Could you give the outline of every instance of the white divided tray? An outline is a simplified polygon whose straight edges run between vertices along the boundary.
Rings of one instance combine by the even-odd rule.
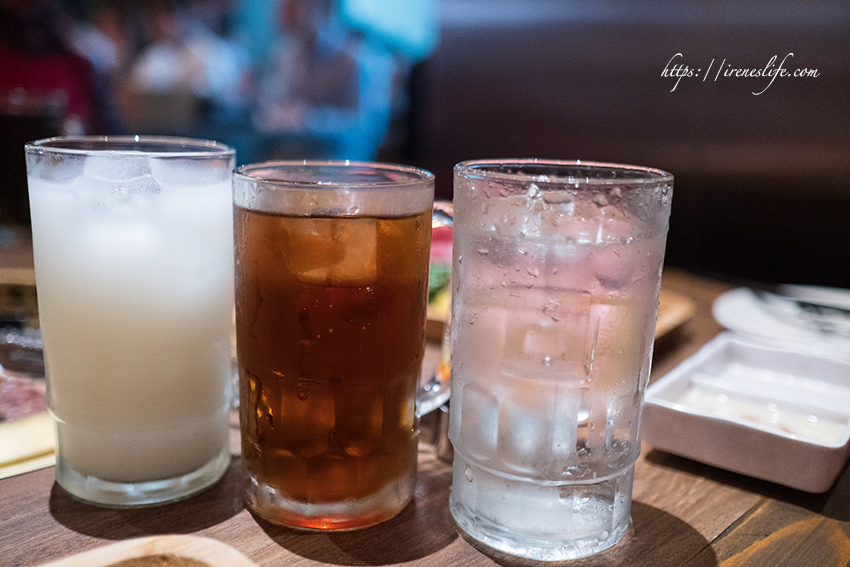
[[[850,361],[776,348],[746,341],[730,333],[723,333],[647,389],[642,421],[642,439],[650,446],[725,469],[810,492],[824,492],[831,487],[850,455]]]

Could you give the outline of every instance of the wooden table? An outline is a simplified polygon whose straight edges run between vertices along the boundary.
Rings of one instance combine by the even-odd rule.
[[[183,502],[145,509],[119,510],[94,507],[72,499],[54,483],[54,470],[49,468],[0,481],[0,567],[32,566],[124,539],[156,534],[194,534],[216,539],[235,547],[261,566],[356,565],[385,565],[472,566],[525,564],[516,560],[487,550],[458,533],[447,507],[452,475],[450,464],[439,459],[435,447],[420,443],[420,475],[414,502],[393,520],[366,530],[337,533],[301,533],[270,524],[245,511],[239,493],[238,429],[233,428],[234,460],[223,480],[209,490]],[[570,566],[772,566],[850,566],[850,468],[846,468],[830,492],[820,495],[803,493],[700,464],[657,451],[645,444],[635,472],[632,528],[617,546],[592,558],[570,562]],[[677,271],[666,271],[663,287],[696,300],[697,316],[657,343],[652,378],[659,378],[722,330],[709,314],[712,300],[728,286]]]

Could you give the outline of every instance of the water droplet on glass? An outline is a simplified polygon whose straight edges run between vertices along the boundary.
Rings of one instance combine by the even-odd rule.
[[[299,386],[297,390],[297,395],[298,399],[302,401],[306,400],[309,396],[309,389],[303,386]]]
[[[537,278],[539,275],[539,269],[536,267],[531,267],[527,269],[527,271],[528,275],[533,278]]]
[[[542,310],[543,314],[551,318],[553,321],[558,322],[560,319],[560,302],[553,300],[544,305]]]
[[[553,359],[549,356],[545,356],[542,361],[543,365],[547,367],[551,366],[552,360]]]
[[[466,478],[468,482],[472,482],[473,480],[473,472],[470,466],[466,465],[464,473]]]
[[[480,248],[476,250],[477,253],[483,255],[487,255],[489,254],[489,250],[485,248]]]
[[[548,191],[543,194],[543,199],[545,203],[552,204],[565,204],[573,202],[573,195],[569,191],[559,190],[560,191]]]

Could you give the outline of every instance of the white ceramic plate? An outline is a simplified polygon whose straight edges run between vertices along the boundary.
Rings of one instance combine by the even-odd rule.
[[[746,335],[751,338],[766,341],[789,348],[806,351],[810,353],[850,359],[850,316],[825,316],[823,320],[837,329],[837,333],[824,333],[808,314],[797,308],[792,302],[779,299],[765,301],[748,288],[742,287],[728,291],[717,298],[713,305],[713,317],[727,329]],[[850,291],[831,288],[822,288],[803,286],[783,286],[782,291],[790,297],[841,307],[848,301],[846,308],[850,308]]]
[[[850,455],[850,361],[773,347],[748,341],[732,333],[723,333],[647,389],[642,421],[642,440],[656,448],[725,469],[810,492],[824,492],[831,487]]]

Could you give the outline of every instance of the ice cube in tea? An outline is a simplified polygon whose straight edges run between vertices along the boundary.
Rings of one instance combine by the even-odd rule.
[[[377,221],[373,218],[340,219],[336,218],[302,218],[297,223],[281,221],[281,226],[285,253],[291,270],[300,281],[319,285],[344,286],[354,286],[375,283],[377,276]]]

